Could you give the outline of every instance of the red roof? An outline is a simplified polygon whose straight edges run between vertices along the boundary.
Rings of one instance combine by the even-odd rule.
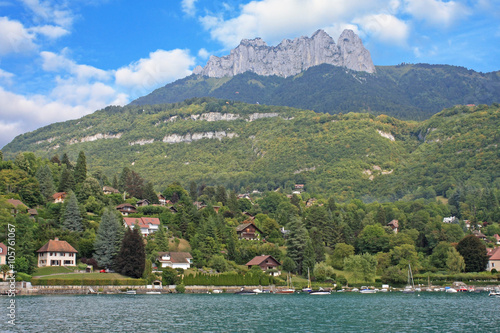
[[[246,264],[246,266],[260,265],[262,263],[266,260],[271,259],[278,265],[281,265],[281,263],[275,259],[275,258],[270,255],[263,255],[261,256],[257,256],[255,257]]]
[[[0,255],[5,256],[6,256],[7,252],[7,246],[2,243],[0,243]]]
[[[20,205],[27,207],[24,203],[19,200],[15,199],[7,199],[7,202],[11,204],[15,207],[19,206]]]
[[[500,247],[496,247],[498,248],[494,248],[489,254],[489,260],[500,260]]]
[[[77,253],[78,251],[71,246],[68,242],[58,240],[58,238],[53,239],[55,240],[49,240],[45,245],[40,248],[37,252],[62,252]]]
[[[147,228],[150,224],[155,225],[160,225],[160,221],[159,218],[155,218],[143,217],[140,218],[134,217],[130,218],[124,218],[124,221],[127,226],[132,227],[136,224],[138,224],[140,228],[141,227]]]

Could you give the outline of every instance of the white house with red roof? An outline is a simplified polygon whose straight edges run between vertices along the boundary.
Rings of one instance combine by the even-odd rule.
[[[60,192],[53,194],[52,199],[53,197],[54,203],[63,203],[67,195],[67,193],[65,192]]]
[[[166,267],[187,269],[191,266],[193,258],[189,252],[158,252],[158,256],[157,259],[163,269]]]
[[[125,217],[124,219],[124,223],[127,227],[132,229],[137,224],[140,228],[140,230],[143,236],[146,236],[155,232],[158,231],[158,230],[160,226],[160,222],[159,218],[143,217],[137,218],[139,217]]]
[[[38,255],[38,267],[55,266],[76,266],[76,253],[79,252],[66,241],[60,241],[57,237],[53,240],[50,240],[43,246],[37,251]]]
[[[497,269],[495,270],[500,271],[500,247],[497,247],[493,249],[488,253],[489,258],[486,270],[489,271],[493,270],[491,269]]]
[[[7,250],[7,246],[2,243],[0,243],[0,266],[4,265],[6,264]]]

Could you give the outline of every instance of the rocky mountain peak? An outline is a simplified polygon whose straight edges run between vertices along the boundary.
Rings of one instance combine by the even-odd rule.
[[[286,39],[276,46],[269,46],[260,38],[242,40],[240,44],[227,55],[222,57],[211,56],[205,67],[198,66],[192,73],[212,77],[229,77],[249,71],[265,76],[274,75],[285,77],[297,74],[313,66],[319,65],[324,63],[348,68],[353,70],[374,73],[375,69],[369,51],[365,49],[360,38],[351,30],[344,30],[336,44],[332,37],[322,30],[318,30],[310,37],[303,36],[292,40]]]

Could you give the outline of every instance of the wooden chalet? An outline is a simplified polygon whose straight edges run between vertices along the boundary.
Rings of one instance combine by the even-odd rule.
[[[54,203],[60,203],[64,202],[65,198],[66,198],[67,194],[66,192],[57,192],[59,193],[55,193],[52,197],[54,201]]]
[[[117,210],[124,216],[126,216],[130,214],[136,213],[137,211],[135,206],[128,203],[124,203],[117,206],[116,207]]]
[[[391,227],[391,228],[396,235],[398,233],[399,225],[399,221],[394,219],[395,220],[393,220],[387,224],[389,225],[387,226]]]
[[[281,266],[281,263],[275,259],[275,258],[270,255],[260,255],[262,256],[257,256],[255,257],[246,264],[246,265],[250,270],[253,266],[257,266],[259,267],[265,272],[271,270],[275,270],[272,275],[277,276],[281,274],[281,273],[278,269],[279,266]]]
[[[262,232],[253,222],[249,222],[247,223],[241,224],[235,228],[239,239],[254,240],[259,240],[262,233]]]

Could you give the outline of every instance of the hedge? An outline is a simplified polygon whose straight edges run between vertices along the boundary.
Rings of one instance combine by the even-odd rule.
[[[271,276],[263,274],[252,274],[248,273],[244,275],[233,272],[227,272],[229,273],[213,274],[208,274],[198,273],[194,275],[190,274],[184,276],[183,281],[183,285],[193,285],[216,286],[234,286],[257,285],[270,285],[275,284],[274,278]]]
[[[116,279],[112,280],[106,279],[47,279],[43,280],[35,278],[31,280],[32,285],[45,286],[57,286],[59,285],[63,286],[70,285],[76,286],[80,285],[87,286],[96,286],[113,285],[117,286],[134,285],[146,285],[146,280],[142,279]]]
[[[431,273],[429,274],[418,274],[414,275],[414,282],[421,284],[427,284],[429,279],[433,282],[452,282],[456,281],[467,282],[500,282],[500,274],[482,273],[468,273],[446,274],[435,274]]]

